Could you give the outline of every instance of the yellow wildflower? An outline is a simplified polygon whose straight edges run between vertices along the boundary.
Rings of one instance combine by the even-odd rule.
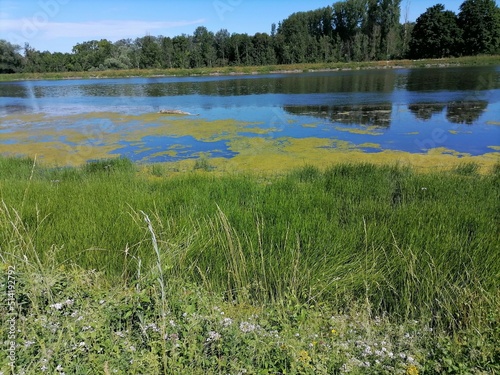
[[[298,354],[298,360],[303,363],[306,364],[310,363],[311,359],[307,351],[303,350],[300,350]]]
[[[419,373],[417,367],[414,365],[409,365],[406,370],[406,375],[418,375]]]

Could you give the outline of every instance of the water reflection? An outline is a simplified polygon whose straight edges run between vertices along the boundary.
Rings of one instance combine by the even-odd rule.
[[[2,83],[0,87],[0,97],[27,98],[29,96],[26,90],[27,85],[33,85],[36,98],[75,97],[120,97],[124,96],[133,97],[151,97],[195,95],[214,96],[236,96],[274,94],[316,94],[352,92],[360,93],[379,92],[389,93],[394,90],[397,75],[395,71],[370,71],[366,72],[311,73],[303,74],[274,74],[263,76],[225,77],[148,78],[59,81],[53,81]]]
[[[392,103],[380,103],[382,104],[358,105],[326,106],[285,106],[284,109],[287,113],[297,115],[306,115],[321,118],[326,118],[334,122],[350,125],[363,125],[370,126],[389,127],[391,123],[392,111]]]
[[[452,102],[447,105],[447,110],[446,117],[451,123],[472,125],[477,121],[486,110],[488,106],[488,102],[484,101],[465,101],[461,102]]]
[[[288,113],[294,115],[305,115],[323,119],[327,119],[333,122],[349,125],[360,125],[384,127],[390,127],[393,111],[393,107],[392,103],[379,103],[381,104],[329,106],[325,105],[317,106],[310,105],[306,106],[284,106],[284,110]],[[442,103],[415,103],[408,105],[408,109],[418,120],[429,121],[433,116],[442,113],[446,108],[446,118],[450,123],[471,125],[477,122],[487,109],[488,105],[487,101],[475,100],[477,101],[466,101]]]
[[[491,66],[489,67],[448,68],[412,69],[408,71],[407,80],[404,88],[409,91],[479,91],[490,90],[498,88],[500,83],[500,79],[497,67]]]
[[[431,119],[433,115],[441,113],[445,109],[446,105],[445,103],[415,103],[408,106],[409,111],[415,115],[416,119],[422,120],[426,121]]]

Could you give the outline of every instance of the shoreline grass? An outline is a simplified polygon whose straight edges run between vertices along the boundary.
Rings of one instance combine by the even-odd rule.
[[[414,60],[391,60],[356,62],[341,62],[260,66],[231,66],[223,67],[182,69],[178,68],[168,69],[138,69],[72,72],[25,73],[0,74],[0,82],[24,80],[43,80],[121,78],[144,77],[175,77],[221,75],[241,75],[283,73],[296,73],[320,71],[354,70],[371,69],[402,68],[444,67],[455,66],[475,66],[498,65],[500,61],[500,55],[471,56],[452,58]]]
[[[364,163],[335,165],[322,170],[309,165],[277,176],[249,174],[216,175],[207,167],[172,176],[149,176],[125,158],[93,162],[78,168],[51,168],[39,166],[33,159],[1,158],[0,163],[0,250],[2,290],[7,290],[9,267],[15,267],[17,347],[15,373],[128,373],[173,374],[187,373],[390,374],[491,373],[500,370],[499,290],[500,256],[498,236],[499,165],[483,176],[470,164],[448,172],[421,174],[402,166],[377,166]],[[0,316],[9,314],[8,293],[1,293]],[[9,325],[4,322],[0,328],[2,342],[8,341]],[[10,374],[8,360],[0,356],[0,372]]]

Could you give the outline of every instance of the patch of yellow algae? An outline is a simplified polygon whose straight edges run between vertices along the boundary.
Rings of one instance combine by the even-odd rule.
[[[417,131],[412,132],[404,133],[407,135],[418,135],[421,133]]]
[[[87,145],[78,145],[74,146],[58,142],[40,142],[36,143],[0,144],[0,154],[16,156],[24,156],[35,157],[44,164],[61,166],[72,165],[79,165],[84,164],[87,160],[96,159],[100,159],[118,157],[119,155],[110,153],[117,148],[112,145],[97,146]]]
[[[305,128],[317,128],[318,126],[318,124],[316,123],[310,123],[306,124],[303,124],[302,127]]]
[[[365,129],[354,128],[342,127],[338,126],[334,128],[339,131],[353,133],[353,134],[357,134],[374,135],[374,136],[378,135],[382,135],[384,133],[378,132],[379,128],[371,126],[365,128]]]
[[[120,149],[125,144],[141,145],[143,137],[150,136],[159,136],[175,137],[190,136],[200,141],[211,142],[226,139],[234,139],[240,137],[238,133],[266,134],[277,129],[266,129],[259,127],[254,123],[242,123],[231,119],[212,121],[186,116],[179,118],[157,114],[131,115],[116,113],[90,113],[80,115],[58,116],[27,115],[18,117],[20,122],[13,125],[7,123],[0,135],[0,154],[38,156],[51,163],[72,165],[84,163],[88,160],[116,156],[110,152]]]
[[[356,146],[359,148],[366,148],[381,149],[381,145],[376,143],[365,142],[367,143],[363,143]]]
[[[265,134],[276,130],[261,128],[257,123],[242,123],[231,119],[210,121],[190,116],[176,117],[158,114],[130,115],[115,113],[93,113],[80,115],[62,116],[48,116],[34,115],[20,116],[16,126],[3,125],[4,132],[0,133],[0,154],[36,156],[42,163],[53,165],[80,165],[91,159],[116,157],[119,155],[112,152],[122,148],[124,143],[141,145],[144,137],[151,136],[181,137],[190,136],[200,141],[210,142],[220,140],[228,140],[229,149],[237,154],[232,159],[220,158],[209,158],[209,164],[215,168],[208,172],[198,171],[197,173],[251,172],[264,173],[275,173],[308,164],[323,167],[338,163],[366,162],[376,164],[398,164],[411,165],[420,171],[449,170],[465,162],[474,162],[481,166],[481,171],[485,172],[496,163],[500,162],[500,152],[493,152],[478,157],[443,148],[434,149],[425,154],[415,154],[399,151],[385,151],[374,153],[364,153],[358,148],[381,148],[377,143],[364,143],[356,146],[349,142],[324,138],[277,138],[244,136],[240,133],[260,135]],[[171,173],[193,170],[196,161],[192,159],[175,162],[162,163],[162,168]],[[186,146],[180,144],[176,144],[152,156],[168,155],[175,156]],[[84,119],[84,125],[71,125]],[[500,151],[500,146],[489,146],[496,151]],[[375,127],[366,131],[375,131]]]
[[[500,121],[487,121],[486,124],[491,125],[500,125]]]
[[[500,153],[491,153],[480,156],[472,156],[443,148],[430,150],[427,154],[414,154],[406,152],[385,150],[377,153],[364,153],[348,142],[333,142],[327,139],[317,138],[288,139],[284,142],[260,138],[249,138],[239,141],[234,141],[230,143],[232,150],[239,153],[231,159],[210,159],[210,164],[216,166],[219,172],[225,171],[238,172],[245,171],[261,173],[274,173],[287,170],[306,165],[314,165],[320,167],[327,167],[331,164],[365,162],[380,165],[396,164],[412,166],[419,171],[426,172],[446,170],[450,170],[463,163],[474,162],[481,166],[480,172],[486,173],[494,165],[500,161]],[[190,167],[182,163],[177,165],[180,171],[186,168]]]

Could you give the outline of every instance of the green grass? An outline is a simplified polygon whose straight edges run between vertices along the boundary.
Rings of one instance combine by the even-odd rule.
[[[268,74],[272,72],[305,72],[317,70],[358,69],[376,68],[397,67],[406,67],[453,66],[473,66],[496,65],[500,63],[500,56],[496,55],[481,55],[479,56],[470,56],[454,58],[431,59],[415,60],[394,60],[351,62],[310,63],[283,65],[261,66],[240,66],[212,67],[184,69],[179,68],[165,69],[138,69],[70,72],[28,73],[0,74],[0,81],[29,80],[35,80],[39,79],[50,80],[54,80],[78,78],[113,78],[136,77],[179,76],[192,76],[218,74],[222,75],[239,74]]]
[[[190,373],[290,373],[339,373],[350,368],[352,373],[453,373],[491,373],[499,370],[498,279],[500,275],[499,220],[500,175],[498,166],[487,175],[477,175],[475,165],[463,165],[451,172],[420,174],[401,166],[378,167],[370,164],[334,165],[322,171],[310,165],[281,176],[219,175],[210,172],[209,161],[202,158],[194,171],[172,176],[158,165],[149,174],[126,159],[96,161],[79,168],[45,168],[28,159],[0,159],[0,260],[5,264],[2,276],[6,286],[8,265],[16,267],[16,289],[18,337],[17,369],[36,374],[47,363],[48,373],[56,373],[58,363],[69,373]],[[0,298],[0,315],[7,316],[6,292]],[[7,360],[0,359],[0,371],[8,372]],[[2,324],[0,332],[5,341],[9,326]],[[382,347],[398,355],[389,357]]]

